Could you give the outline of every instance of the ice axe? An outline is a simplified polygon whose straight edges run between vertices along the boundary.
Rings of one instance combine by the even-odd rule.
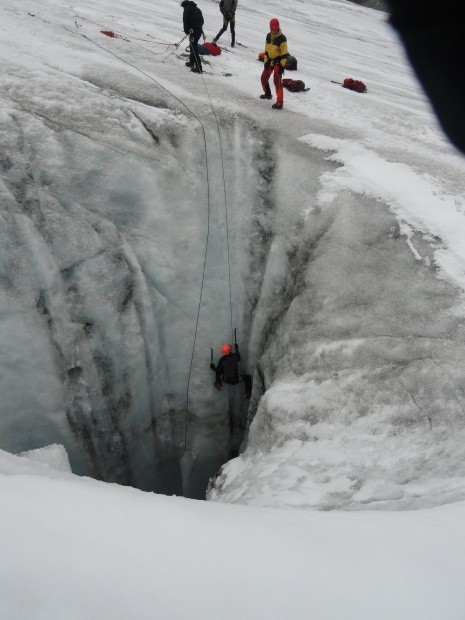
[[[214,371],[216,372],[216,368],[214,363],[213,352],[213,348],[210,348],[211,353],[211,357],[210,368]]]

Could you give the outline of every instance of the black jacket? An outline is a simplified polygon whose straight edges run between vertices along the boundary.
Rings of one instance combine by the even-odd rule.
[[[192,0],[184,0],[181,5],[184,9],[183,18],[183,22],[184,30],[185,34],[189,34],[190,30],[194,31],[193,32],[194,36],[200,37],[203,31],[203,27],[204,21],[203,16],[201,10],[197,6]]]
[[[234,385],[240,381],[239,377],[238,364],[241,358],[238,348],[237,347],[236,351],[221,357],[217,366],[211,365],[212,369],[216,371],[216,381],[220,382],[222,381]]]

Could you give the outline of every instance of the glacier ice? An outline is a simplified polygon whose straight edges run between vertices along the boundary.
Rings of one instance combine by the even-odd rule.
[[[231,455],[230,418],[248,426],[242,455],[225,466],[210,487],[210,499],[323,508],[402,507],[463,499],[463,298],[438,267],[441,240],[401,223],[386,199],[363,191],[355,181],[340,189],[349,172],[337,160],[297,139],[316,131],[351,138],[358,133],[388,159],[393,152],[409,166],[419,159],[424,172],[434,174],[437,167],[451,168],[448,185],[462,184],[463,172],[427,123],[423,136],[414,133],[425,112],[417,90],[398,101],[398,72],[387,77],[389,91],[401,111],[411,106],[418,113],[397,113],[398,127],[408,144],[401,154],[388,130],[391,116],[374,115],[365,134],[366,113],[343,94],[330,110],[353,114],[350,127],[331,126],[324,92],[313,100],[315,117],[290,113],[282,130],[268,117],[250,119],[216,92],[222,146],[214,119],[196,92],[190,93],[190,105],[203,120],[205,131],[185,107],[129,68],[115,64],[85,43],[63,46],[70,33],[47,27],[47,35],[60,40],[61,59],[52,44],[44,47],[39,29],[27,41],[43,64],[22,63],[17,47],[5,56],[0,110],[0,394],[0,448],[19,453],[54,443],[65,446],[74,472],[154,491],[202,497],[207,481]],[[231,338],[231,328],[238,327],[245,369],[254,373],[254,396],[248,412],[238,388],[214,392],[209,364],[210,349]],[[195,346],[194,339],[207,240],[204,287]],[[140,51],[137,60],[149,70],[153,59]],[[8,14],[18,28],[27,28],[13,8]],[[159,70],[167,76],[174,68],[168,63]],[[207,239],[207,218],[210,209],[211,236]],[[229,237],[224,224],[228,206]]]

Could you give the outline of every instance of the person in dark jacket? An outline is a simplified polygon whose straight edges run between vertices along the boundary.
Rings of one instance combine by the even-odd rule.
[[[221,347],[222,356],[219,361],[217,366],[212,362],[209,367],[216,372],[216,378],[214,385],[218,390],[222,390],[222,382],[232,385],[244,382],[245,390],[244,398],[249,399],[251,395],[252,385],[251,376],[247,374],[239,374],[238,363],[241,359],[237,343],[234,345],[235,351],[233,354],[231,345],[225,342]]]
[[[413,67],[431,102],[444,131],[455,146],[465,153],[465,89],[460,69],[463,56],[463,40],[465,28],[465,3],[461,0],[388,0],[391,11],[391,23],[397,30]]]
[[[218,33],[212,41],[216,43],[221,36],[227,29],[229,24],[231,35],[231,47],[235,47],[235,13],[237,8],[238,0],[220,0],[220,10],[223,15],[223,27]]]
[[[274,83],[276,91],[276,102],[271,106],[275,109],[283,109],[283,92],[282,77],[286,65],[288,53],[287,40],[280,28],[279,20],[273,17],[270,21],[270,31],[267,35],[264,56],[264,68],[261,77],[261,82],[264,93],[259,97],[262,99],[272,99],[272,96],[269,84],[269,79],[273,73]]]
[[[202,73],[202,65],[199,53],[198,46],[199,39],[203,34],[203,28],[204,20],[201,10],[197,7],[196,3],[191,0],[183,0],[180,6],[184,9],[183,16],[183,24],[185,34],[189,35],[190,47],[190,58],[188,62],[186,62],[186,66],[190,67],[192,72],[198,73]]]

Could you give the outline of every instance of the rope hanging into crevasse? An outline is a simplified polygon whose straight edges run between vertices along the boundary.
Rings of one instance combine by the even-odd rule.
[[[226,188],[224,159],[223,152],[223,146],[218,118],[216,112],[206,85],[204,86],[215,118],[216,126],[219,139],[220,149],[220,154],[222,174],[222,181],[225,210],[226,237],[227,247],[228,278],[229,300],[230,319],[231,337],[231,343],[234,339],[233,319],[232,300],[231,269],[230,251],[229,232],[228,204]]]
[[[225,210],[226,238],[227,244],[228,280],[230,320],[231,334],[233,336],[232,303],[231,270],[230,257],[229,231],[228,212],[228,207],[226,189],[223,147],[217,114],[206,85],[202,72],[201,73],[202,81],[214,115],[219,140],[222,175],[222,181]],[[186,422],[185,431],[184,452],[187,453],[188,431],[189,399],[189,392],[193,361],[199,322],[201,304],[199,303],[198,313],[192,354],[188,380]],[[203,289],[204,277],[205,273],[206,259],[204,263],[201,291]],[[208,246],[208,241],[210,226],[210,221],[208,221],[208,232],[206,250]],[[198,71],[202,67],[197,66]],[[208,158],[207,163],[208,166]]]
[[[187,453],[188,435],[188,427],[190,388],[195,350],[197,340],[204,289],[206,266],[210,236],[211,200],[209,166],[207,142],[205,126],[199,117],[178,97],[167,88],[158,82],[155,78],[138,67],[100,44],[81,32],[76,32],[65,26],[59,25],[63,29],[72,34],[83,38],[130,67],[139,72],[166,92],[183,106],[201,126],[204,145],[205,157],[204,161],[206,173],[207,193],[207,218],[205,244],[205,248],[203,260],[202,274],[193,343],[188,376],[186,395],[186,412],[184,442],[184,453]],[[231,335],[233,339],[232,303],[231,270],[229,234],[228,205],[226,189],[223,148],[218,118],[204,79],[201,74],[204,87],[214,115],[219,138],[222,174],[222,180],[225,209],[225,215],[227,246],[228,280]],[[54,26],[55,24],[36,15],[29,15]]]

